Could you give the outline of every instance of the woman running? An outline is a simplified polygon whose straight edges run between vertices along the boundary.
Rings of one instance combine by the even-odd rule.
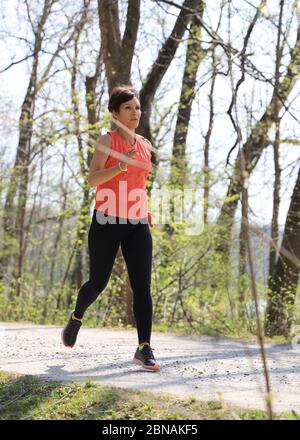
[[[147,143],[151,145],[148,140],[135,133],[141,116],[141,111],[138,91],[129,86],[118,86],[113,89],[109,100],[108,109],[119,123],[116,130],[109,131],[99,137],[96,143],[93,157],[91,161],[88,182],[91,187],[96,187],[95,202],[93,214],[88,236],[89,258],[89,279],[81,287],[78,294],[75,309],[70,312],[68,322],[62,331],[62,340],[65,346],[74,347],[78,332],[82,324],[82,319],[86,310],[98,297],[108,284],[116,256],[120,245],[126,264],[130,282],[133,292],[133,309],[137,327],[138,339],[138,346],[134,355],[133,362],[150,371],[159,371],[160,367],[154,357],[150,344],[152,321],[151,277],[152,263],[152,237],[149,226],[153,226],[151,213],[147,211],[147,196],[146,185],[147,177],[152,167],[151,156]]]

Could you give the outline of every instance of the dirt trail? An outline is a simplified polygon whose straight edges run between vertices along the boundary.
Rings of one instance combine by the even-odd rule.
[[[265,408],[264,399],[265,385],[262,372],[262,364],[257,343],[231,340],[224,338],[185,336],[157,333],[153,332],[151,342],[155,356],[162,368],[159,373],[148,372],[133,364],[132,360],[137,344],[136,330],[93,329],[81,327],[76,346],[72,349],[63,346],[60,337],[62,327],[17,323],[2,323],[0,325],[0,370],[34,375],[44,378],[70,382],[71,381],[83,382],[89,380],[103,384],[126,388],[169,393],[184,397],[193,396],[201,400],[222,400],[244,407]],[[267,344],[267,357],[272,389],[274,393],[273,407],[274,411],[293,410],[300,412],[300,347],[294,348],[290,345]]]

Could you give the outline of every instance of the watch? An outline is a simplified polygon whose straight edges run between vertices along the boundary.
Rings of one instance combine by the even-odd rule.
[[[126,172],[128,169],[129,168],[123,169],[121,166],[121,162],[118,163],[119,168],[122,172]]]

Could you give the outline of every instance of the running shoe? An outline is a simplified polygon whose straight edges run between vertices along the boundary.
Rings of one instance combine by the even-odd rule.
[[[67,324],[63,329],[61,333],[61,337],[63,344],[67,347],[73,347],[75,344],[77,337],[78,332],[82,324],[82,322],[78,320],[73,318],[74,310],[72,310],[69,315],[69,319]]]
[[[133,363],[141,366],[145,369],[149,371],[157,371],[161,370],[159,365],[156,361],[153,354],[152,349],[149,344],[140,344],[136,351],[133,359]]]

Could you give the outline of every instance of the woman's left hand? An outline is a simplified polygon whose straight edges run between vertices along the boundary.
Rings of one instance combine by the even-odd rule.
[[[153,219],[152,214],[149,210],[148,212],[148,222],[150,226],[150,227],[154,227]]]

